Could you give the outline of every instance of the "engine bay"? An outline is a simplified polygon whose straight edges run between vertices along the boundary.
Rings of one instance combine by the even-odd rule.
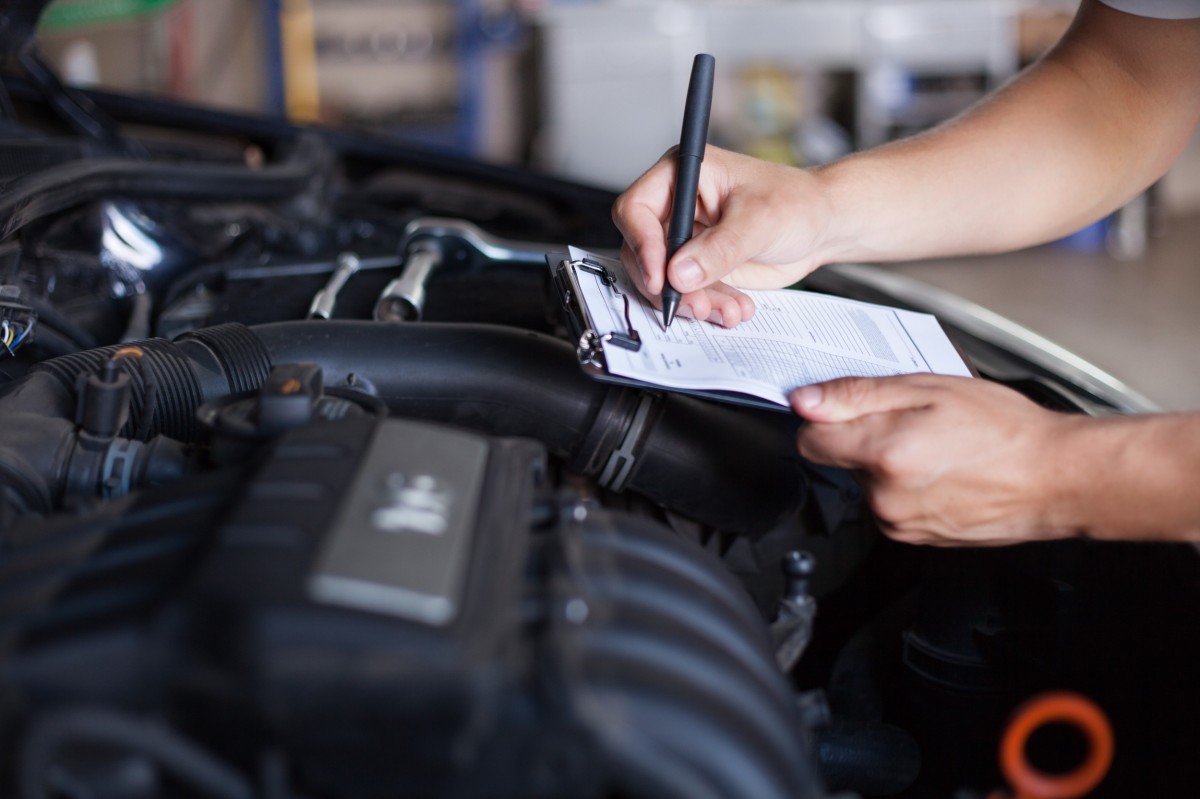
[[[1200,641],[1200,571],[1193,547],[1069,541],[984,551],[945,551],[899,545],[881,536],[851,474],[802,461],[791,415],[594,382],[582,372],[551,288],[545,255],[569,244],[608,250],[620,244],[609,218],[611,193],[404,145],[388,138],[63,88],[24,51],[24,75],[6,77],[8,117],[0,162],[2,217],[0,445],[1,796],[40,797],[816,797],[831,796],[984,797],[1007,783],[996,753],[1012,712],[1045,691],[1070,691],[1090,699],[1110,721],[1115,753],[1090,796],[1183,795],[1197,784],[1200,698],[1192,672]],[[1062,412],[1121,413],[1112,399],[963,328],[957,336],[978,371]],[[1097,748],[1085,729],[1052,720],[1020,747],[1031,770],[1059,776],[1074,772]],[[871,301],[904,301],[837,272],[812,276],[807,287]]]

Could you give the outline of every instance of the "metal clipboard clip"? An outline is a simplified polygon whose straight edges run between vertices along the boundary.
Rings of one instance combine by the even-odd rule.
[[[640,350],[642,343],[640,335],[632,324],[630,299],[626,293],[621,291],[615,276],[603,263],[585,257],[581,259],[564,259],[559,261],[554,273],[555,283],[564,306],[571,312],[572,322],[579,336],[576,347],[576,353],[581,365],[602,370],[606,369],[603,357],[603,345],[610,344],[635,352]],[[604,285],[623,300],[625,331],[598,332],[580,290],[578,274],[580,270],[597,276]]]

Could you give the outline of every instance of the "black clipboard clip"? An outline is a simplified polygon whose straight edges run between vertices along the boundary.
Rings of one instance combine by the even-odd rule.
[[[546,257],[551,264],[554,283],[574,334],[578,336],[576,347],[576,354],[582,366],[604,370],[603,348],[607,343],[635,352],[641,349],[642,341],[639,333],[633,325],[631,315],[631,302],[627,293],[622,291],[614,274],[602,263],[587,257],[581,259],[559,258],[552,254]],[[589,310],[584,302],[579,283],[579,271],[590,273],[598,277],[602,283],[623,300],[625,330],[599,331]]]

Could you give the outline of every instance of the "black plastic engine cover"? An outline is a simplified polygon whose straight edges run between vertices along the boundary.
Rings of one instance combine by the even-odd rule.
[[[423,423],[389,420],[378,424],[357,420],[306,428],[285,437],[246,488],[245,499],[222,529],[188,598],[188,665],[177,697],[187,714],[238,751],[254,751],[265,740],[279,742],[312,785],[352,789],[354,795],[440,796],[473,772],[479,746],[496,734],[496,705],[521,675],[519,602],[528,547],[531,502],[542,471],[542,447],[526,440],[497,440]]]

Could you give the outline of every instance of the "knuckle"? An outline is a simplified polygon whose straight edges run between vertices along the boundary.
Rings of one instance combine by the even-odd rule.
[[[892,508],[884,492],[876,491],[867,491],[866,504],[871,511],[878,525],[883,529],[898,530],[899,526],[892,514]]]
[[[883,479],[889,481],[902,481],[910,467],[910,459],[902,447],[891,445],[880,449],[875,458],[875,472]]]
[[[737,302],[743,319],[748,319],[752,318],[756,311],[756,307],[752,299],[748,296],[739,292],[737,296]]]
[[[797,450],[802,457],[808,460],[820,461],[823,450],[821,439],[821,427],[813,425],[804,425],[800,430],[796,438]]]
[[[722,297],[718,310],[721,314],[724,326],[729,327],[737,326],[742,320],[742,312],[739,304],[731,297]]]
[[[879,527],[890,535],[901,532],[907,529],[905,513],[900,501],[896,497],[894,493],[884,490],[874,490],[867,493],[867,503]]]
[[[867,396],[868,387],[863,379],[850,377],[852,378],[838,378],[827,381],[822,384],[827,400],[849,411],[854,411],[864,406]]]
[[[859,405],[868,399],[871,391],[871,384],[866,380],[859,378],[845,378],[834,382],[836,383],[835,390],[839,392],[845,400],[855,405]]]
[[[621,194],[614,202],[611,209],[612,218],[616,221],[626,216],[628,212],[628,206],[629,202],[626,194]]]

